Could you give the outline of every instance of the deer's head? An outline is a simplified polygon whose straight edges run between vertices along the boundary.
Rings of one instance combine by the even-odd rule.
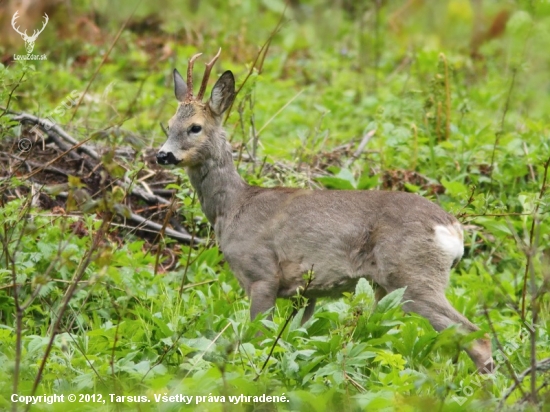
[[[223,114],[231,105],[235,97],[235,80],[231,71],[224,72],[213,87],[210,98],[207,102],[202,102],[212,67],[220,55],[221,48],[217,54],[206,66],[198,96],[193,95],[193,63],[201,54],[194,55],[189,61],[186,82],[175,68],[173,72],[175,95],[179,103],[176,113],[168,122],[168,139],[157,154],[157,162],[162,165],[198,166],[209,158],[220,154],[225,143],[222,137],[222,120]]]
[[[39,30],[34,30],[31,36],[27,35],[27,31],[21,32],[18,25],[16,28],[16,21],[19,16],[17,10],[12,19],[12,26],[17,33],[21,35],[22,38],[25,42],[25,47],[28,54],[32,53],[34,48],[35,42],[38,36],[45,28],[49,20],[48,16],[45,12],[44,17],[43,27]]]

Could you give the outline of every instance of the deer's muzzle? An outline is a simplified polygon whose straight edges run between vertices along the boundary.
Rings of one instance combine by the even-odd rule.
[[[177,159],[175,157],[171,151],[167,153],[163,151],[159,151],[161,152],[158,152],[156,157],[157,159],[157,163],[161,165],[174,165],[178,163]]]

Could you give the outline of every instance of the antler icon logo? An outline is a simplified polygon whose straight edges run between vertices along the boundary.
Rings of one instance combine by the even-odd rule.
[[[31,54],[34,48],[35,42],[38,36],[44,29],[49,21],[49,17],[45,12],[44,16],[44,20],[42,28],[39,30],[34,30],[32,36],[27,35],[27,31],[21,32],[18,25],[16,28],[16,21],[19,16],[17,10],[12,19],[12,26],[17,33],[20,34],[25,43],[25,47],[28,54]]]

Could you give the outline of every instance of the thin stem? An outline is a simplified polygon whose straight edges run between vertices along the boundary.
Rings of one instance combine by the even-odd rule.
[[[279,31],[282,25],[288,4],[288,2],[285,2],[285,6],[281,14],[280,18],[275,27],[271,32],[267,39],[261,47],[258,52],[254,61],[250,67],[249,71],[245,77],[243,81],[236,91],[235,95],[237,95],[242,89],[254,71],[257,66],[258,71],[260,74],[263,67],[263,65],[267,52],[272,41],[275,36]],[[227,112],[224,122],[225,123],[229,117],[231,113],[233,105],[236,99],[234,99]],[[259,60],[260,62],[259,68],[257,65]]]
[[[104,218],[100,227],[93,239],[92,243],[83,261],[79,266],[73,278],[73,280],[66,292],[62,303],[57,315],[57,317],[51,329],[51,335],[45,350],[44,355],[40,364],[38,370],[30,395],[34,396],[42,378],[46,364],[54,344],[55,338],[60,327],[61,321],[65,312],[66,311],[79,283],[85,273],[86,268],[88,267],[92,260],[93,253],[98,249],[100,242],[102,242],[104,238],[110,223],[114,216],[113,214],[108,214],[108,218]],[[28,411],[31,405],[32,404],[28,404],[25,410]]]
[[[283,325],[271,347],[269,354],[264,362],[262,367],[254,379],[255,382],[265,369],[273,353],[275,348],[283,333],[293,317],[298,313],[299,307],[295,306],[289,316],[287,316]],[[297,292],[298,296],[304,296],[313,279],[313,264],[311,270],[307,273],[307,277],[306,282],[303,289]]]
[[[188,248],[188,252],[186,261],[186,265],[184,269],[184,273],[183,273],[179,291],[179,296],[182,296],[189,267],[191,264],[191,252],[193,249],[194,242],[196,230],[194,218],[194,214],[192,212],[190,218],[193,224],[190,244]],[[195,203],[196,195],[196,191],[194,191],[191,203],[193,206]]]
[[[497,345],[498,350],[502,353],[505,364],[509,372],[512,379],[520,390],[525,397],[525,392],[521,386],[520,387],[520,382],[509,359],[507,358],[505,350],[498,338],[493,324],[489,315],[488,310],[486,305],[484,305],[484,314],[487,320],[492,333]]]
[[[91,85],[95,79],[100,70],[105,63],[109,56],[111,52],[127,25],[141,3],[141,0],[137,2],[137,3],[134,9],[130,14],[119,30],[109,48],[104,55],[102,60],[96,69],[89,81],[83,93],[81,94],[69,121],[70,124],[72,122],[81,104]]]
[[[533,212],[532,211],[533,219],[531,225],[529,237],[529,247],[532,245],[534,236],[536,216],[538,212],[540,206],[540,202],[546,190],[546,184],[547,180],[548,170],[550,166],[550,156],[544,165],[543,179],[539,193],[538,197],[538,201]],[[522,298],[521,313],[522,321],[526,322],[525,321],[526,299],[527,281],[527,277],[530,269],[531,263],[531,259],[528,253],[527,260],[524,274],[524,278],[522,290]]]
[[[12,99],[13,94],[15,91],[20,85],[27,72],[25,72],[27,71],[23,72],[19,80],[11,90],[8,96],[7,103],[5,108],[2,108],[3,112],[0,116],[2,118],[5,114],[10,113],[9,107]]]

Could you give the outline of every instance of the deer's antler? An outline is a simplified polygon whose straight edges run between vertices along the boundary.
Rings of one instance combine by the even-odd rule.
[[[201,53],[197,53],[190,58],[188,63],[187,78],[187,91],[186,100],[191,100],[193,97],[193,71],[194,61],[203,54]]]
[[[34,30],[32,37],[34,39],[44,30],[49,20],[49,18],[47,14],[45,12],[44,16],[45,20],[41,29],[37,31],[38,30]]]
[[[213,66],[219,57],[221,53],[221,47],[220,47],[218,52],[210,62],[206,64],[205,70],[201,85],[199,92],[197,96],[197,100],[201,100],[203,98],[211,72]]]
[[[44,16],[44,20],[42,28],[39,30],[34,30],[32,36],[28,36],[25,29],[24,33],[19,30],[19,26],[16,27],[16,20],[19,18],[18,11],[16,11],[12,18],[12,26],[17,33],[21,35],[23,39],[31,41],[36,40],[37,36],[44,30],[49,20],[49,18],[47,14],[45,12]]]
[[[26,33],[26,29],[23,33],[19,30],[19,26],[15,27],[17,18],[18,20],[19,14],[18,16],[18,11],[16,11],[12,18],[12,22],[11,20],[12,26],[16,32],[22,36],[23,38],[27,38],[28,36]]]

